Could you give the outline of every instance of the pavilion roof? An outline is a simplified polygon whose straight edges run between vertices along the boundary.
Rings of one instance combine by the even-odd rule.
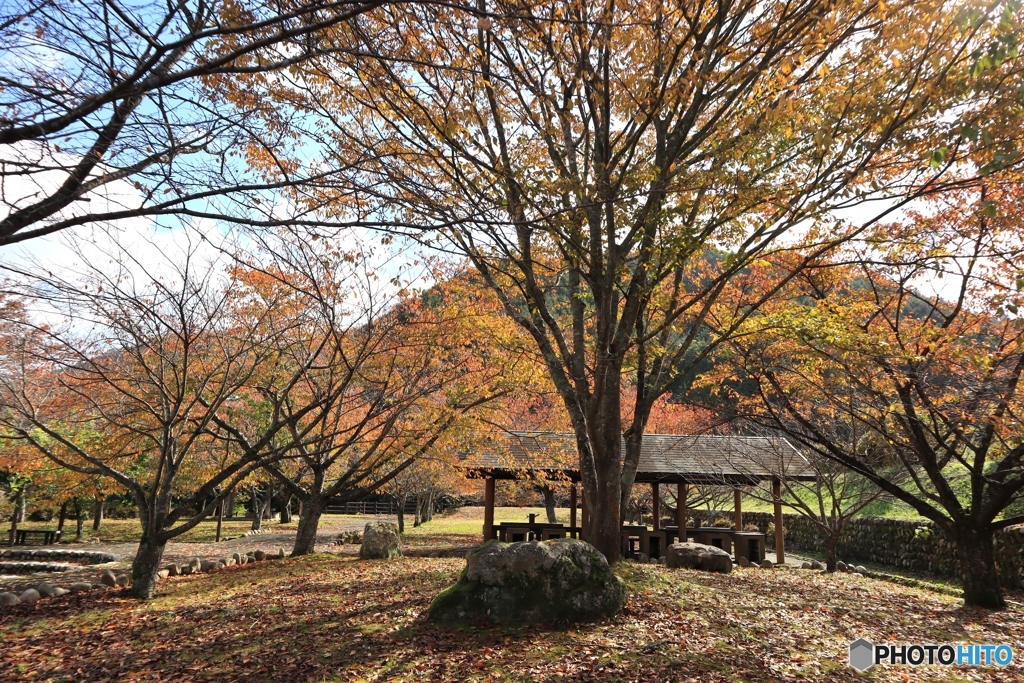
[[[700,484],[751,484],[777,476],[792,479],[813,480],[815,475],[806,458],[785,439],[775,437],[658,434],[644,434],[636,482],[685,482]],[[472,476],[493,476],[499,479],[513,479],[534,476],[579,480],[578,462],[575,434],[567,432],[509,431],[504,437],[491,440],[489,444],[465,458],[460,464]]]

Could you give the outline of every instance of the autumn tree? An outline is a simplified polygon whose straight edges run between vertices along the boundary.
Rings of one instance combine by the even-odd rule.
[[[880,227],[861,245],[807,278],[800,297],[765,309],[758,331],[733,347],[738,363],[757,386],[756,412],[810,453],[842,465],[933,522],[953,544],[959,562],[966,604],[996,608],[1005,606],[993,554],[993,533],[1024,521],[1024,517],[1010,511],[1024,490],[1020,379],[1024,366],[1024,340],[1019,312],[1024,304],[1020,261],[1022,214],[1019,183],[992,180],[974,188],[941,196],[899,221]],[[903,476],[887,474],[894,465]]]
[[[10,434],[64,468],[83,474],[110,478],[131,493],[137,505],[143,533],[132,567],[134,596],[152,598],[165,544],[194,527],[214,510],[224,495],[253,471],[284,455],[292,444],[291,426],[317,407],[315,403],[295,404],[292,391],[311,365],[285,366],[277,361],[286,345],[298,342],[263,324],[276,302],[268,301],[263,311],[241,306],[218,261],[200,255],[198,240],[176,252],[140,261],[140,254],[126,246],[93,260],[80,252],[80,266],[55,274],[43,268],[9,272],[17,279],[10,290],[60,322],[44,326],[34,317],[4,321],[40,341],[22,350],[32,362],[4,358],[4,366],[24,368],[0,376],[0,424]],[[222,465],[208,456],[211,444],[231,449],[232,457]],[[253,419],[252,405],[263,408],[262,419]]]
[[[748,301],[732,324],[711,334],[704,321],[726,283],[747,265],[805,238],[810,258],[839,244],[911,198],[961,180],[964,173],[1013,162],[1000,146],[975,135],[970,122],[1009,108],[1017,66],[1000,41],[1019,27],[1014,3],[846,2],[593,3],[568,0],[537,7],[502,1],[478,3],[473,13],[416,4],[391,5],[323,35],[338,50],[309,61],[301,79],[278,79],[267,94],[301,108],[314,123],[301,129],[313,148],[331,152],[324,166],[349,169],[330,192],[338,217],[353,217],[464,255],[534,343],[569,416],[591,514],[589,538],[612,562],[618,558],[622,506],[628,500],[651,407],[756,311],[761,300]],[[835,209],[863,209],[857,223],[838,220]],[[622,387],[637,388],[632,405],[622,406]],[[800,260],[775,283],[780,287],[806,263]],[[308,205],[323,208],[325,191],[318,188]],[[992,88],[974,88],[982,71]]]
[[[272,113],[257,99],[225,101],[221,92],[226,81],[241,81],[300,67],[319,48],[317,32],[349,21],[383,3],[372,0],[286,0],[274,3],[190,0],[172,3],[56,0],[28,1],[0,9],[0,165],[4,179],[0,207],[0,246],[71,228],[133,217],[200,216],[276,224],[310,219],[297,211],[286,217],[268,210],[267,194],[280,187],[313,181],[316,174],[281,164],[272,175],[253,176],[244,163],[245,156],[274,157],[275,150],[288,142],[279,125],[288,115]]]
[[[281,407],[294,445],[285,461],[263,466],[287,492],[302,503],[293,556],[314,551],[319,520],[329,502],[354,501],[376,492],[437,447],[439,439],[460,426],[468,413],[508,392],[506,376],[515,373],[510,364],[480,357],[473,349],[470,331],[460,321],[466,314],[444,297],[442,282],[423,295],[393,286],[403,280],[400,273],[387,280],[376,276],[371,248],[345,251],[324,242],[306,242],[299,235],[288,241],[261,237],[267,260],[242,259],[236,274],[238,294],[266,313],[263,325],[283,331],[275,338],[288,339],[274,362],[283,367],[310,367],[292,389],[292,397]],[[292,411],[314,402],[316,409],[292,419]],[[242,434],[237,435],[241,447],[250,447]]]

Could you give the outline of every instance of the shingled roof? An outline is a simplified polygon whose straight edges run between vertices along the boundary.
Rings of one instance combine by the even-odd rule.
[[[656,481],[719,484],[750,484],[777,476],[793,479],[814,480],[814,473],[804,456],[783,438],[739,436],[646,434],[643,439],[636,482]],[[485,447],[468,456],[460,465],[468,471],[469,476],[493,476],[500,479],[524,478],[530,476],[564,477],[579,480],[575,434],[566,432],[511,431],[504,437],[494,439]]]

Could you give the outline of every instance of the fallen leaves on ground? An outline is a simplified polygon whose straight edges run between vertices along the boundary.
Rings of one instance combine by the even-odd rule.
[[[315,556],[230,568],[214,575],[181,577],[160,583],[160,597],[141,604],[121,591],[80,593],[0,612],[0,670],[5,681],[259,681],[773,681],[1020,681],[1024,668],[1016,662],[1009,668],[878,667],[859,675],[847,666],[847,643],[862,636],[874,641],[969,642],[1010,642],[1019,658],[1024,651],[1024,611],[1018,605],[1000,614],[962,608],[954,598],[856,576],[787,570],[740,569],[729,575],[707,574],[652,565],[620,565],[630,595],[624,612],[608,622],[546,629],[494,627],[480,624],[440,625],[424,619],[431,598],[455,580],[465,564],[463,559],[410,557],[390,562],[362,562],[351,556]]]

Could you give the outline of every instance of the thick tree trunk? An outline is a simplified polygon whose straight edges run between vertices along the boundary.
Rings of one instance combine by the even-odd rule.
[[[153,541],[144,534],[132,565],[132,584],[131,591],[133,596],[140,599],[152,599],[156,593],[157,574],[160,569],[166,542]]]
[[[300,515],[296,536],[291,556],[307,555],[315,552],[315,547],[319,521],[323,511],[323,501],[317,496],[311,496],[309,500],[304,501]]]
[[[260,530],[262,526],[263,511],[264,509],[262,501],[259,494],[259,490],[255,487],[251,487],[251,496],[252,520],[251,529],[255,531]]]
[[[553,489],[549,486],[546,485],[542,487],[542,491],[544,498],[544,502],[547,519],[549,524],[556,524],[557,522],[555,504],[555,497]]]
[[[105,502],[105,498],[101,496],[97,496],[94,503],[93,512],[93,523],[92,527],[94,531],[100,530],[103,518]]]
[[[994,557],[993,540],[993,533],[990,529],[978,530],[968,527],[958,529],[956,533],[957,553],[963,585],[963,598],[966,605],[994,609],[1005,609],[1006,603],[1002,593]]]

